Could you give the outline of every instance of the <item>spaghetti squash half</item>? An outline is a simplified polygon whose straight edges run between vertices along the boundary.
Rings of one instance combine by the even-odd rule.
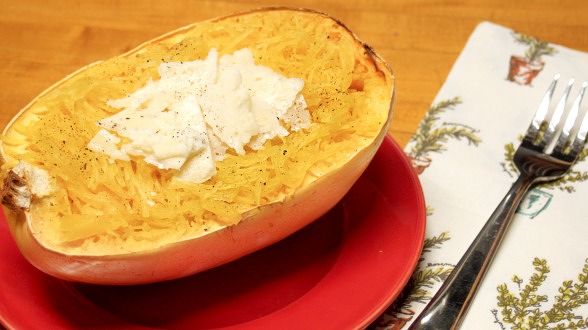
[[[271,8],[195,23],[145,43],[122,55],[84,67],[46,90],[22,110],[4,130],[1,141],[4,210],[12,233],[23,255],[40,270],[63,279],[91,283],[114,284],[135,284],[178,278],[222,264],[280,240],[319,217],[340,200],[367,166],[384,138],[390,123],[393,92],[393,75],[383,61],[339,22],[323,14],[307,10]],[[247,47],[253,53],[256,64],[264,65],[285,76],[303,78],[303,93],[312,121],[310,128],[291,133],[288,137],[268,140],[260,150],[249,150],[243,155],[230,154],[216,165],[218,173],[208,181],[198,184],[173,180],[175,171],[159,169],[139,159],[111,161],[106,155],[89,150],[86,145],[99,131],[96,122],[120,110],[107,106],[107,100],[122,98],[158,77],[157,68],[162,62],[179,62],[203,59],[213,47],[222,55]]]

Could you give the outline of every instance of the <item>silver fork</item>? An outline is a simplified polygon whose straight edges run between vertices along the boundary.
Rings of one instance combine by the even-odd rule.
[[[580,107],[588,83],[584,82],[578,95],[567,112],[566,105],[574,80],[570,80],[552,114],[549,119],[549,106],[560,75],[556,74],[542,100],[521,144],[515,152],[514,162],[520,173],[519,176],[447,279],[423,311],[415,320],[409,329],[455,329],[460,325],[482,279],[485,274],[512,219],[514,214],[526,192],[536,183],[554,180],[562,177],[574,163],[583,149],[588,129],[588,115],[580,116]]]

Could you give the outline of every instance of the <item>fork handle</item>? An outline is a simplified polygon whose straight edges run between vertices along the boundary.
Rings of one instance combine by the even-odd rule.
[[[436,294],[428,304],[424,310],[415,320],[408,330],[456,329],[461,323],[482,279],[486,272],[510,223],[516,210],[525,194],[534,182],[530,177],[521,175],[514,183],[506,195],[497,207],[468,249]]]

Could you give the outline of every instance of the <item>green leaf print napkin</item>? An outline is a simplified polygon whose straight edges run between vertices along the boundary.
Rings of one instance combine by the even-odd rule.
[[[405,329],[430,299],[453,268],[507,191],[518,173],[512,162],[512,156],[554,74],[560,72],[562,79],[554,97],[560,96],[567,79],[574,77],[580,82],[588,78],[588,54],[545,42],[490,23],[482,23],[474,31],[415,135],[405,150],[419,173],[426,199],[428,215],[424,252],[417,269],[403,294],[372,327],[382,329]],[[588,176],[587,149],[571,172],[559,181],[538,186],[529,192],[518,210],[514,221],[464,321],[462,329],[567,329],[586,328],[588,319]],[[578,86],[569,98],[576,98]]]

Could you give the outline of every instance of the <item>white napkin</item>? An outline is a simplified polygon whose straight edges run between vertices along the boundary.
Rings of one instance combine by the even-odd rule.
[[[578,81],[570,96],[570,104],[577,95],[582,81],[588,78],[588,54],[537,40],[497,25],[485,22],[477,27],[459,57],[418,131],[406,148],[406,153],[414,158],[413,163],[423,169],[420,179],[424,190],[428,211],[425,253],[404,295],[373,325],[377,328],[396,329],[408,326],[434,294],[510,187],[516,175],[506,154],[516,148],[555,73],[562,74],[553,99],[558,100],[569,78],[575,77]],[[575,173],[564,181],[535,188],[526,197],[464,321],[462,329],[573,328],[571,323],[583,327],[588,321],[588,161],[582,161],[574,166]],[[583,112],[588,108],[588,101],[585,97]]]

